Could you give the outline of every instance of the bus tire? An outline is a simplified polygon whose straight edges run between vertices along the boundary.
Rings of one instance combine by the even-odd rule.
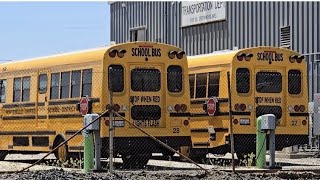
[[[170,150],[166,150],[162,152],[163,156],[164,159],[167,160],[172,161],[173,157],[175,153],[176,152],[168,151]]]
[[[68,151],[68,147],[67,144],[64,144],[55,151],[54,150],[54,154],[57,159],[62,162],[66,162],[69,158],[70,154]],[[63,136],[60,135],[56,137],[53,144],[53,148],[55,148],[66,140],[65,139]]]
[[[126,155],[122,155],[123,167],[125,169],[139,169],[144,168],[147,164],[151,156],[151,154],[124,154]]]
[[[0,161],[4,161],[4,160],[8,153],[8,151],[2,150],[0,152]]]

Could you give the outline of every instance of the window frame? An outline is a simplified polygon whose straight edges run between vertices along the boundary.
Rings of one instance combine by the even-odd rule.
[[[19,78],[14,78],[13,81],[13,102],[21,102],[21,90],[22,92],[21,86],[22,82],[21,79],[22,81],[21,77],[17,77]],[[19,80],[19,85],[16,86],[16,80]],[[16,101],[16,95],[18,95],[18,99]],[[18,89],[15,88],[19,87],[18,88]]]
[[[70,98],[71,82],[71,72],[69,71],[64,71],[66,72],[61,72],[60,75],[61,76],[60,79],[60,88],[59,86],[60,92],[60,99],[63,99]],[[67,78],[65,80],[63,79],[64,75],[67,75]],[[62,91],[67,90],[67,92],[65,93]],[[63,97],[63,95],[65,95],[66,93],[66,97]],[[66,84],[64,83],[67,82]]]
[[[195,77],[196,77],[195,80],[195,88],[196,86],[195,91],[195,99],[202,98],[207,98],[208,96],[208,73],[206,72],[204,73],[197,73]],[[201,75],[205,75],[206,79],[205,81],[206,81],[205,85],[201,85],[201,86],[205,86],[205,92],[204,96],[199,97],[198,94],[198,87],[199,89],[197,81],[199,78],[198,76]]]
[[[81,83],[82,87],[81,85],[81,95],[82,97],[86,96],[91,97],[92,95],[92,85],[93,73],[93,69],[91,68],[89,69],[84,69],[83,68],[82,73],[81,77],[82,75],[81,81],[82,79]],[[90,81],[90,83],[85,82],[87,83],[84,82],[84,81],[86,77],[84,75],[85,71],[88,71],[91,76]],[[84,86],[86,85],[90,85],[90,94],[84,94]]]
[[[82,87],[82,71],[80,70],[72,70],[70,74],[71,74],[70,89],[70,97],[73,98],[78,98],[80,97],[82,92],[81,93]],[[78,78],[79,82],[78,80],[78,84],[74,83],[73,84],[74,78],[74,77]],[[74,89],[79,90],[78,91],[77,95],[74,96]],[[75,74],[76,74],[79,73],[79,77],[76,77]],[[79,86],[78,89],[74,88],[78,86]]]
[[[39,79],[38,86],[38,90],[39,94],[46,94],[48,87],[48,75],[46,74],[40,74],[38,78]],[[45,89],[41,89],[41,83],[42,77],[45,77]]]
[[[283,87],[282,86],[283,86],[283,82],[282,78],[283,78],[282,74],[279,72],[257,72],[255,75],[256,82],[255,84],[255,88],[257,93],[281,93],[283,91]],[[257,82],[258,77],[257,79],[258,74],[259,74],[261,73],[270,74],[275,73],[273,74],[277,74],[281,76],[281,87],[280,85],[281,89],[277,91],[267,92],[269,91],[263,91],[259,90],[258,92],[257,87],[258,80]]]
[[[22,102],[26,102],[30,101],[30,97],[31,83],[31,77],[29,76],[25,76],[27,77],[22,77],[21,86],[22,86],[21,89],[21,100]],[[29,84],[27,88],[25,90],[24,86],[25,86],[24,84],[26,79],[30,80],[29,81],[28,84]],[[27,92],[27,100],[25,100],[24,93]]]
[[[287,78],[288,85],[287,90],[288,88],[288,94],[293,95],[300,95],[302,92],[302,86],[303,88],[302,82],[303,84],[302,80],[303,81],[302,79],[303,75],[302,76],[302,71],[298,69],[289,69],[288,72],[288,80]],[[292,85],[291,88],[290,87],[290,79],[289,79],[290,77],[289,72],[291,71],[299,71],[300,75],[299,73],[300,77],[300,83],[299,81],[300,85],[300,89],[299,93],[291,93],[290,89],[291,89],[292,89]]]
[[[130,75],[130,82],[131,90],[137,92],[159,92],[161,89],[161,71],[158,69],[132,69]],[[160,74],[159,75],[159,81],[157,86],[156,87],[158,88],[153,89],[149,89],[145,90],[145,86],[142,87],[137,89],[133,87],[136,87],[131,85],[136,84],[134,83],[133,82],[134,78],[133,80],[133,74],[134,72],[132,71],[155,71],[154,73]],[[143,75],[145,75],[144,73]],[[140,78],[139,80],[141,80]]]
[[[58,72],[56,73],[51,73],[50,80],[50,100],[59,99],[60,97],[60,87],[61,81],[60,83],[61,79],[60,74],[62,73]],[[57,76],[58,78],[58,84],[57,86],[53,86],[53,76]],[[57,88],[57,92],[58,90],[56,98],[53,98],[52,96],[52,92],[53,88]]]
[[[189,77],[189,82],[190,94],[190,98],[193,99],[195,98],[195,86],[196,88],[195,84],[195,81],[196,77],[195,79],[196,75],[194,74],[189,74],[188,79]],[[191,86],[190,82],[191,84],[190,77],[193,76],[193,88],[192,89],[194,90],[191,91]],[[190,93],[193,92],[192,94]]]
[[[251,91],[251,74],[252,74],[249,68],[245,67],[240,67],[238,68],[237,68],[235,73],[236,75],[236,89],[237,93],[242,94],[249,94]],[[238,77],[238,70],[244,70],[242,69],[246,69],[249,74],[248,77],[248,81],[246,82],[248,85],[247,89],[245,90],[247,91],[241,90],[240,92],[239,83],[240,79],[238,79],[239,75]],[[242,82],[241,82],[240,85],[244,83]]]
[[[183,89],[184,85],[183,87],[183,68],[179,65],[169,65],[167,68],[167,89],[169,92],[170,93],[181,93]],[[177,78],[178,75],[179,77],[178,76],[180,83],[180,87],[178,87],[178,91],[175,91],[171,89],[170,90],[170,86],[169,85],[171,85],[172,88],[172,85],[175,85],[178,81],[178,80],[174,80],[175,81],[173,82],[172,81],[172,80],[170,80],[169,81],[169,74],[170,76],[169,72],[169,68],[181,68],[178,70],[180,70],[179,74],[174,76],[174,79],[178,79]],[[173,84],[169,84],[170,82],[171,81],[172,83]],[[171,71],[170,73],[172,73]],[[176,73],[175,71],[174,73]],[[170,78],[171,79],[173,78]]]
[[[108,90],[110,90],[110,83],[109,81],[110,77],[109,68],[112,67],[121,67],[122,69],[122,85],[121,83],[122,87],[121,86],[120,90],[115,91],[114,87],[113,89],[112,87],[112,92],[115,93],[122,93],[124,91],[125,83],[125,69],[122,65],[118,64],[112,64],[108,66],[108,71],[107,75],[108,74],[107,76],[108,80],[107,78],[108,86]],[[116,83],[119,84],[121,82]],[[111,83],[114,84],[115,84],[115,83]],[[117,70],[119,70],[118,68]],[[114,82],[113,80],[112,82]]]
[[[208,99],[210,97],[219,97],[220,85],[220,71],[216,71],[214,72],[209,72],[208,74],[208,78],[207,82],[208,80],[207,91],[208,91],[207,94]],[[209,92],[210,94],[210,89],[211,85],[213,87],[218,86],[216,94],[210,95]],[[214,78],[213,80],[212,81],[217,81],[216,83],[210,84],[210,79],[211,81],[210,77],[211,77],[210,74],[212,74]],[[215,78],[216,76],[217,78],[216,80]],[[214,89],[215,88],[211,89],[214,90]]]
[[[6,101],[6,94],[7,80],[5,79],[1,79],[0,82],[0,103],[5,103]],[[5,96],[4,97],[4,98],[1,97]]]

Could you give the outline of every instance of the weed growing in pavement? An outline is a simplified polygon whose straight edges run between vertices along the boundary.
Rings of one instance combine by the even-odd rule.
[[[70,158],[70,159],[64,162],[63,162],[59,160],[55,160],[51,159],[46,161],[46,162],[39,164],[42,165],[51,166],[55,166],[65,168],[74,168],[81,169],[83,166],[83,158],[79,159],[80,158]]]

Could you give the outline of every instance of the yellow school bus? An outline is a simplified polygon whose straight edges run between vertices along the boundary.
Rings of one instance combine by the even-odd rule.
[[[264,114],[274,114],[277,120],[276,133],[276,150],[280,150],[285,147],[301,144],[306,144],[308,141],[308,115],[307,111],[308,99],[307,71],[306,62],[303,56],[296,52],[286,49],[274,47],[253,47],[245,49],[222,51],[204,55],[192,56],[188,57],[191,104],[191,120],[190,124],[193,149],[198,155],[204,157],[207,151],[217,154],[223,154],[230,151],[230,130],[228,84],[227,73],[230,72],[231,103],[231,107],[235,148],[235,152],[239,155],[255,152],[256,118]],[[207,102],[210,97],[214,100],[216,109],[214,113],[208,111]]]
[[[110,103],[110,94],[108,90],[112,90],[114,109],[121,115],[171,147],[178,150],[181,146],[190,146],[191,142],[188,115],[190,104],[188,83],[187,62],[185,52],[174,46],[159,43],[145,42],[132,42],[128,43],[118,44],[100,48],[45,57],[5,63],[0,65],[1,104],[0,102],[0,152],[2,160],[8,152],[21,153],[47,152],[51,150],[83,127],[83,115],[76,109],[81,97],[88,96],[92,105],[92,113],[100,114],[105,111]],[[166,155],[171,153],[122,119],[115,117],[114,150],[116,155],[121,155],[125,164],[130,164],[132,159],[139,165],[145,165],[153,152],[161,152]],[[58,159],[65,160],[73,154],[79,154],[83,149],[83,137],[80,133],[66,145],[61,147],[54,153]],[[108,114],[100,120],[102,143],[102,155],[107,157],[108,147],[109,116]]]

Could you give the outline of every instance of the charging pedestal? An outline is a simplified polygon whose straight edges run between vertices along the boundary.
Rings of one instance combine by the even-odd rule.
[[[86,128],[82,133],[84,137],[84,172],[87,173],[92,169],[99,170],[101,169],[101,164],[100,160],[101,154],[101,147],[100,126],[100,122],[101,121],[97,120]],[[84,126],[86,126],[94,120],[100,116],[97,114],[86,114],[84,117]],[[93,137],[92,133],[94,133],[94,139],[93,141]]]
[[[266,132],[269,131],[269,150],[270,158],[269,167],[270,169],[275,168],[275,135],[276,123],[276,119],[275,115],[271,114],[265,114],[267,115],[262,115],[261,121],[262,120],[261,126],[261,130],[266,131]]]
[[[261,169],[266,167],[266,134],[265,132],[261,130],[262,122],[262,116],[260,116],[257,118],[256,135],[256,167]]]

